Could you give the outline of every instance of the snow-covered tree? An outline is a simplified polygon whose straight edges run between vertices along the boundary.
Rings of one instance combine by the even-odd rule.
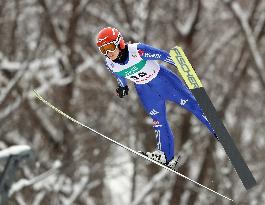
[[[133,85],[129,83],[130,91],[129,96],[123,99],[116,98],[115,91],[117,84],[110,72],[105,69],[104,58],[98,51],[95,42],[97,31],[106,26],[116,26],[123,34],[126,41],[143,42],[168,51],[172,47],[179,45],[183,48],[204,85],[206,90],[259,184],[246,192],[221,146],[212,139],[210,135],[195,117],[171,103],[167,104],[168,117],[175,136],[176,151],[183,155],[179,172],[233,199],[238,203],[261,204],[265,201],[265,185],[264,180],[265,166],[264,113],[265,97],[263,93],[265,82],[264,58],[265,54],[265,0],[248,1],[244,0],[176,0],[172,1],[146,0],[55,0],[0,0],[0,150],[16,145],[27,145],[31,147],[34,156],[31,162],[20,165],[15,182],[10,190],[9,204],[30,204],[34,205],[53,204],[95,204],[99,205],[126,204],[157,205],[190,204],[230,204],[230,202],[205,191],[192,184],[157,167],[111,144],[95,134],[58,115],[34,97],[32,90],[35,89],[48,100],[73,117],[108,136],[136,150],[153,150],[155,145],[155,135],[149,118],[138,101]],[[174,67],[167,65],[172,70],[177,73]]]

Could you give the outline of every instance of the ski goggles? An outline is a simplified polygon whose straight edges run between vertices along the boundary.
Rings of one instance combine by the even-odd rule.
[[[107,55],[107,52],[114,52],[118,46],[120,41],[121,36],[119,34],[116,40],[105,44],[99,47],[100,52],[105,55]]]

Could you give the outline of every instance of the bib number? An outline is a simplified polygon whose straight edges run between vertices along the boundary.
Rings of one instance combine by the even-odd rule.
[[[136,75],[135,75],[129,77],[136,80],[140,80],[139,79],[146,76],[148,74],[145,72],[141,72]]]

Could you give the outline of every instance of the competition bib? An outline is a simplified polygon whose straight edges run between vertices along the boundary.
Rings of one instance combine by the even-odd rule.
[[[160,69],[159,65],[155,61],[143,60],[139,54],[137,48],[137,44],[129,44],[128,46],[129,54],[129,58],[127,64],[123,65],[121,65],[117,63],[115,63],[109,59],[107,59],[107,64],[110,69],[119,76],[121,76],[134,82],[137,84],[144,84],[149,82],[156,77]]]

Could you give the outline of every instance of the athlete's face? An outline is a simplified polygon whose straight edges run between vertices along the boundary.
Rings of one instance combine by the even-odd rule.
[[[113,51],[107,51],[107,54],[106,54],[111,60],[115,60],[118,56],[120,51],[118,47]]]

